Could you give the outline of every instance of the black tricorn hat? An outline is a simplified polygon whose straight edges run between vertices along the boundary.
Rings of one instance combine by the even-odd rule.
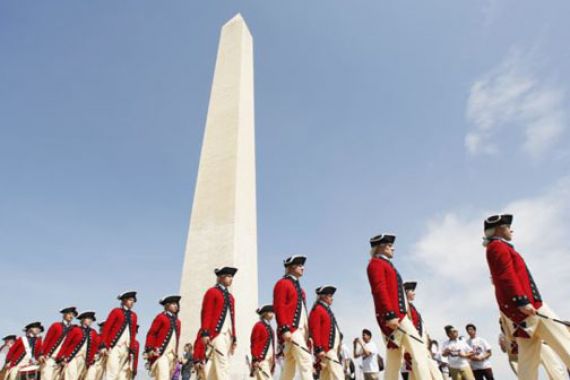
[[[35,322],[29,323],[29,324],[25,326],[24,331],[27,331],[32,328],[39,328],[42,333],[44,330],[44,328],[41,322],[37,321]]]
[[[370,240],[370,244],[371,248],[375,247],[381,244],[386,244],[390,243],[392,244],[396,241],[396,236],[392,234],[382,234],[374,236]]]
[[[179,303],[181,296],[179,295],[169,295],[171,296],[166,296],[159,300],[159,304],[164,306],[171,303]]]
[[[93,320],[94,321],[96,321],[95,312],[93,311],[87,311],[80,313],[77,317],[77,319],[82,320],[86,318],[89,318]]]
[[[4,341],[12,340],[16,340],[17,338],[17,336],[15,335],[8,335],[1,339]]]
[[[413,281],[408,281],[410,282],[404,282],[403,286],[405,290],[406,291],[411,290],[415,290],[417,286],[417,282]]]
[[[294,255],[287,258],[283,261],[284,266],[287,267],[293,265],[304,265],[307,259],[307,257],[306,256],[298,255]]]
[[[60,310],[61,315],[62,314],[73,313],[76,318],[78,314],[77,308],[74,306],[70,306],[65,308],[64,308]]]
[[[131,298],[134,298],[135,302],[137,301],[137,293],[138,292],[130,290],[132,291],[127,291],[122,293],[117,296],[117,299],[120,300]]]
[[[325,285],[315,289],[316,294],[319,295],[334,295],[337,289],[335,286],[329,285]]]
[[[492,215],[485,219],[484,224],[484,230],[494,228],[498,226],[505,225],[511,225],[513,220],[513,215],[511,214],[499,214],[495,215]]]
[[[221,268],[216,268],[214,271],[214,272],[218,277],[221,276],[229,275],[234,276],[238,270],[237,268],[233,267],[223,267]]]
[[[106,322],[106,320],[104,320],[98,323],[98,325],[99,327],[103,327]]]
[[[274,309],[272,304],[266,304],[261,306],[256,310],[257,315],[258,314],[261,315],[267,312],[274,312]]]

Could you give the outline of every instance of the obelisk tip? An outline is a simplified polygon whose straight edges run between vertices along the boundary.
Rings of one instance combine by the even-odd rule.
[[[226,22],[224,26],[226,26],[234,23],[238,23],[243,24],[247,26],[247,24],[244,19],[240,12],[235,15],[228,21]]]

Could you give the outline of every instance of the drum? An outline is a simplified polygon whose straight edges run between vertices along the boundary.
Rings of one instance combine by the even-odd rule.
[[[28,365],[30,366],[22,367],[18,372],[17,380],[39,380],[40,378],[40,369],[38,365]]]

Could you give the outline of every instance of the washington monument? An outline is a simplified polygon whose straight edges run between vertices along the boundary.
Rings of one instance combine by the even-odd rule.
[[[249,373],[244,358],[249,349],[249,335],[256,318],[255,311],[258,305],[256,187],[254,115],[253,48],[252,37],[243,17],[239,13],[222,27],[209,104],[197,178],[181,280],[181,309],[180,316],[182,323],[181,343],[194,342],[200,325],[200,308],[204,292],[216,283],[214,269],[223,266],[233,266],[238,268],[231,291],[236,299],[236,328],[238,347],[232,359],[232,379],[243,378]]]

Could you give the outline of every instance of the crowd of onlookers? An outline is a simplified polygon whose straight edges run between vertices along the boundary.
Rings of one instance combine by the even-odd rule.
[[[460,336],[458,330],[450,325],[445,327],[447,338],[441,345],[435,340],[429,340],[428,344],[432,359],[436,362],[445,380],[494,380],[491,364],[489,359],[492,353],[490,344],[484,339],[478,336],[476,326],[470,323],[466,327],[467,337]],[[372,339],[372,334],[370,330],[364,329],[361,337],[354,339],[352,353],[345,343],[342,347],[341,356],[345,371],[346,380],[362,379],[367,380],[378,380],[384,368],[384,362],[377,345]],[[402,360],[401,376],[403,380],[409,380],[411,370],[405,356]]]

